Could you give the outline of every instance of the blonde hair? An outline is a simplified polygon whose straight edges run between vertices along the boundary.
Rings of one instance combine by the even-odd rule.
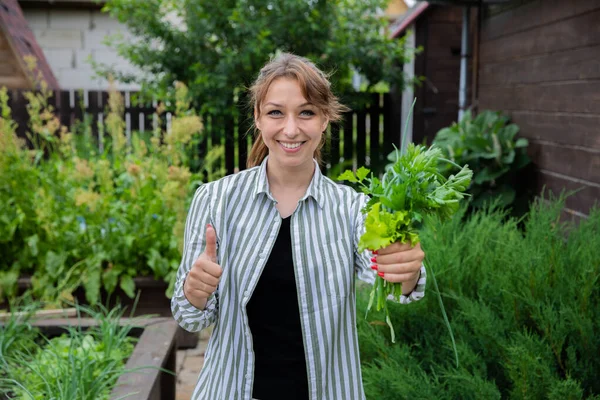
[[[329,79],[316,65],[306,58],[288,53],[283,53],[273,59],[264,66],[250,89],[250,103],[258,119],[261,114],[261,105],[272,82],[281,77],[296,79],[306,100],[319,109],[330,122],[337,122],[341,120],[342,113],[350,109],[343,105],[331,91]],[[255,141],[248,156],[247,163],[248,168],[260,165],[268,154],[268,149],[263,140],[259,130],[254,126]],[[314,157],[321,165],[322,159],[321,150],[325,143],[325,134],[323,134],[320,144],[315,151]]]

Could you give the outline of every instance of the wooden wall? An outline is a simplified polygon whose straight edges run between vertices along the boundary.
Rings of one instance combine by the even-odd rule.
[[[427,78],[423,85],[414,89],[417,100],[414,112],[413,139],[415,143],[422,143],[424,139],[429,145],[438,131],[456,121],[458,113],[458,95],[460,67],[462,8],[453,6],[433,6],[429,7],[416,21],[416,46],[422,46],[424,51],[415,58],[415,74]]]
[[[587,215],[594,202],[600,199],[600,0],[548,0],[526,1],[521,0],[501,9],[488,9],[488,15],[483,17],[480,36],[478,89],[479,109],[504,110],[521,129],[521,135],[530,141],[529,154],[537,168],[536,186],[539,191],[543,186],[557,193],[564,189],[583,189],[567,200],[568,214],[579,216]]]
[[[30,88],[31,84],[22,72],[22,69],[2,31],[0,31],[0,87],[5,86],[12,89],[21,88]]]

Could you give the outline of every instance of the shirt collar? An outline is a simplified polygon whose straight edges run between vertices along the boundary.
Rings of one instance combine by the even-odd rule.
[[[317,161],[313,159],[315,166],[315,172],[304,196],[299,200],[302,201],[310,196],[316,201],[320,208],[323,208],[323,195],[321,189],[323,179],[324,179]],[[256,196],[260,193],[265,193],[271,200],[275,201],[271,194],[267,177],[267,164],[269,156],[267,155],[259,167],[259,172],[256,180],[254,196]]]

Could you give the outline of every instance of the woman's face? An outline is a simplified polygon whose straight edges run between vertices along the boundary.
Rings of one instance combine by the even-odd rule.
[[[314,153],[320,143],[323,132],[327,126],[328,120],[318,108],[309,103],[304,97],[300,87],[296,80],[288,78],[278,78],[272,82],[261,105],[261,114],[257,117],[255,109],[255,123],[261,133],[263,141],[269,150],[269,160],[273,162],[280,167],[312,167]]]

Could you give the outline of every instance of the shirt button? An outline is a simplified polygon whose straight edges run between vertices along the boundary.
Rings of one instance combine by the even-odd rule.
[[[248,297],[250,296],[250,291],[245,291],[244,294],[247,298]]]
[[[266,254],[267,253],[262,252],[264,253],[260,253],[259,256],[261,259],[264,258],[265,258]]]

